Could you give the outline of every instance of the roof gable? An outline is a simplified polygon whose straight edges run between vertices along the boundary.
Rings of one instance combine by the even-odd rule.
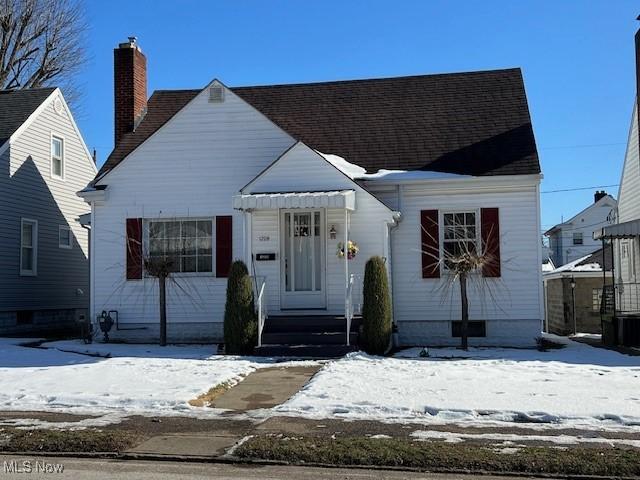
[[[10,138],[27,120],[36,110],[54,91],[55,87],[19,90],[0,90],[0,146],[4,145]]]
[[[535,142],[521,73],[518,68],[492,71],[287,85],[229,88],[235,93],[292,136],[314,149],[337,155],[372,172],[382,169],[403,170],[427,170],[480,176],[493,175],[538,174],[540,170]],[[149,100],[147,113],[135,131],[123,137],[99,172],[99,176],[115,166],[156,131],[202,90],[156,91]]]
[[[357,182],[352,179],[322,155],[302,142],[298,141],[286,150],[272,163],[239,191],[244,194],[285,193],[317,192],[329,190],[335,191],[352,190],[363,193],[373,199],[388,212],[394,212],[388,207]]]

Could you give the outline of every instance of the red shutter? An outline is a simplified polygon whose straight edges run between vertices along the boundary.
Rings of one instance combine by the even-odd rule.
[[[440,278],[440,264],[439,259],[440,255],[439,238],[438,210],[422,210],[420,213],[421,235],[422,269],[422,278]]]
[[[127,280],[141,279],[143,267],[142,258],[142,218],[126,218],[126,276]]]
[[[216,277],[227,277],[229,272],[232,261],[232,216],[216,216]]]
[[[484,277],[501,277],[500,244],[499,208],[481,208],[481,232],[482,246],[484,253],[490,257],[490,261],[483,267],[482,272]]]

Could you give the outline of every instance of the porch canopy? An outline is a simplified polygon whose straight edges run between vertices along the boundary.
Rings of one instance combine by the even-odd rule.
[[[330,208],[343,209],[352,211],[355,210],[355,192],[352,190],[341,190],[339,191],[305,192],[258,193],[237,195],[233,197],[233,208],[239,210],[272,209],[319,208]]]
[[[629,221],[604,227],[600,230],[595,232],[593,236],[595,240],[602,239],[619,239],[632,238],[640,236],[640,218],[635,220]]]

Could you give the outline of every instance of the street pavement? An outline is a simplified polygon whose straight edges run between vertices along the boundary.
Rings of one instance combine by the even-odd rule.
[[[119,480],[131,479],[142,480],[153,480],[157,479],[170,480],[198,480],[203,479],[232,480],[367,480],[377,479],[394,480],[415,480],[419,479],[436,480],[469,480],[477,478],[484,480],[525,480],[527,477],[498,477],[483,475],[435,474],[400,471],[286,466],[241,465],[236,464],[122,460],[82,459],[53,457],[0,456],[0,479],[21,478],[38,479]],[[46,471],[35,472],[37,461],[47,465],[40,466]],[[25,461],[30,462],[31,472],[25,472]],[[52,469],[59,469],[63,467],[62,473],[52,473]]]

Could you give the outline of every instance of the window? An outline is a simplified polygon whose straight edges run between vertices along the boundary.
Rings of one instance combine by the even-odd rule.
[[[173,220],[171,221],[148,221],[148,255],[150,259],[158,258],[169,259],[172,263],[171,270],[175,272],[188,273],[213,273],[212,250],[212,220]]]
[[[28,219],[21,219],[21,226],[20,271],[20,275],[36,275],[37,271],[37,239],[38,235],[37,226],[37,221]]]
[[[449,256],[456,256],[466,251],[475,252],[477,248],[477,239],[476,216],[476,212],[458,212],[454,213],[443,213],[443,220],[444,225],[443,234],[443,249],[445,257],[445,266],[449,267],[446,260]]]
[[[70,227],[61,225],[59,227],[59,248],[63,248],[70,249],[72,248],[72,233]]]
[[[594,288],[592,291],[592,308],[593,312],[600,312],[602,296],[602,288]]]
[[[573,245],[583,245],[583,233],[581,232],[574,232],[573,235]]]
[[[64,143],[63,139],[52,135],[51,140],[51,170],[52,176],[59,178],[64,178]]]

